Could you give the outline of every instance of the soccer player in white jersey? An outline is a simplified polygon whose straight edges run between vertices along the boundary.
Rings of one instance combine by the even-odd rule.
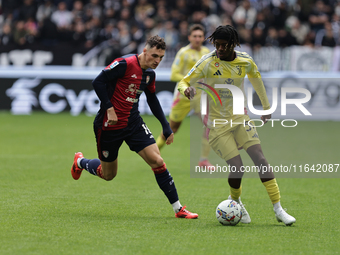
[[[198,60],[204,55],[209,53],[209,49],[202,45],[205,39],[204,35],[205,31],[203,26],[199,24],[195,24],[191,26],[190,25],[188,39],[190,43],[186,46],[181,48],[177,53],[171,68],[171,75],[170,77],[171,81],[177,82],[174,93],[173,101],[169,118],[170,126],[174,133],[177,132],[182,122],[193,108],[194,113],[200,116],[200,90],[194,100],[190,100],[178,92],[178,82],[181,81]],[[198,165],[204,167],[212,171],[214,168],[208,160],[208,156],[210,151],[210,147],[207,139],[205,129],[203,132],[201,143],[201,153]],[[165,144],[166,140],[163,134],[160,134],[156,141],[156,142],[160,150]]]
[[[261,77],[256,65],[251,57],[246,53],[235,51],[235,47],[240,45],[237,31],[230,25],[216,27],[215,31],[207,39],[213,43],[216,49],[208,54],[202,57],[181,81],[178,87],[179,92],[189,98],[193,98],[196,92],[195,85],[197,88],[214,91],[210,94],[214,97],[208,97],[208,109],[204,119],[209,131],[208,137],[210,146],[219,156],[225,160],[231,168],[236,169],[236,171],[229,174],[228,181],[230,188],[230,194],[229,198],[237,201],[241,206],[243,215],[241,221],[244,223],[250,223],[251,219],[240,199],[242,189],[241,182],[244,172],[242,171],[243,165],[239,152],[240,148],[244,148],[259,170],[270,169],[269,171],[259,171],[259,176],[266,189],[273,206],[277,220],[287,225],[293,224],[296,220],[283,209],[280,203],[280,192],[274,175],[262,151],[259,138],[254,124],[249,123],[250,119],[245,110],[245,114],[241,115],[233,115],[233,95],[228,89],[215,87],[215,84],[223,84],[234,85],[243,91],[244,77],[247,75],[250,81],[261,101],[264,110],[270,109],[270,105],[266,93]],[[224,122],[220,125],[216,125],[216,119],[221,119],[228,120],[228,123]],[[267,122],[271,115],[263,115],[261,118],[263,122]]]

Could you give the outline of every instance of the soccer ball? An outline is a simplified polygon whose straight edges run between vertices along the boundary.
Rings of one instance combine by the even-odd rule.
[[[217,206],[216,211],[216,216],[218,221],[223,225],[231,225],[233,226],[239,223],[242,217],[241,207],[240,206],[236,201],[232,200],[224,200]]]

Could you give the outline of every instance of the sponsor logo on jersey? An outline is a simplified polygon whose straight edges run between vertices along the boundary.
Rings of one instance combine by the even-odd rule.
[[[109,67],[110,70],[117,66],[119,63],[118,61],[114,61]]]
[[[125,92],[131,95],[135,95],[137,92],[137,85],[135,84],[131,84],[127,87],[129,88],[125,90]]]
[[[236,68],[237,70],[237,74],[240,75],[242,74],[242,70],[240,66],[237,65]]]
[[[221,75],[222,75],[220,71],[221,70],[217,70],[213,75],[218,75],[216,76]]]
[[[136,98],[132,98],[128,97],[127,96],[126,101],[134,103],[137,103],[138,101],[138,99]]]

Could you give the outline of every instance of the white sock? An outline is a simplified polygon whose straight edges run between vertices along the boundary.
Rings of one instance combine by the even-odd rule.
[[[81,164],[80,166],[80,161],[84,158],[79,158],[78,157],[77,162],[78,167],[82,169]]]
[[[180,200],[176,201],[176,202],[172,204],[173,209],[175,213],[178,213],[182,207],[181,203],[178,201]]]
[[[273,203],[273,208],[275,212],[277,212],[282,209],[282,207],[280,203],[280,201],[278,202],[274,204]]]

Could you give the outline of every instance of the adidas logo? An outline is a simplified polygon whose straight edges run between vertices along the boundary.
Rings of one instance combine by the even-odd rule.
[[[221,74],[220,70],[218,70],[212,75],[221,75]]]

